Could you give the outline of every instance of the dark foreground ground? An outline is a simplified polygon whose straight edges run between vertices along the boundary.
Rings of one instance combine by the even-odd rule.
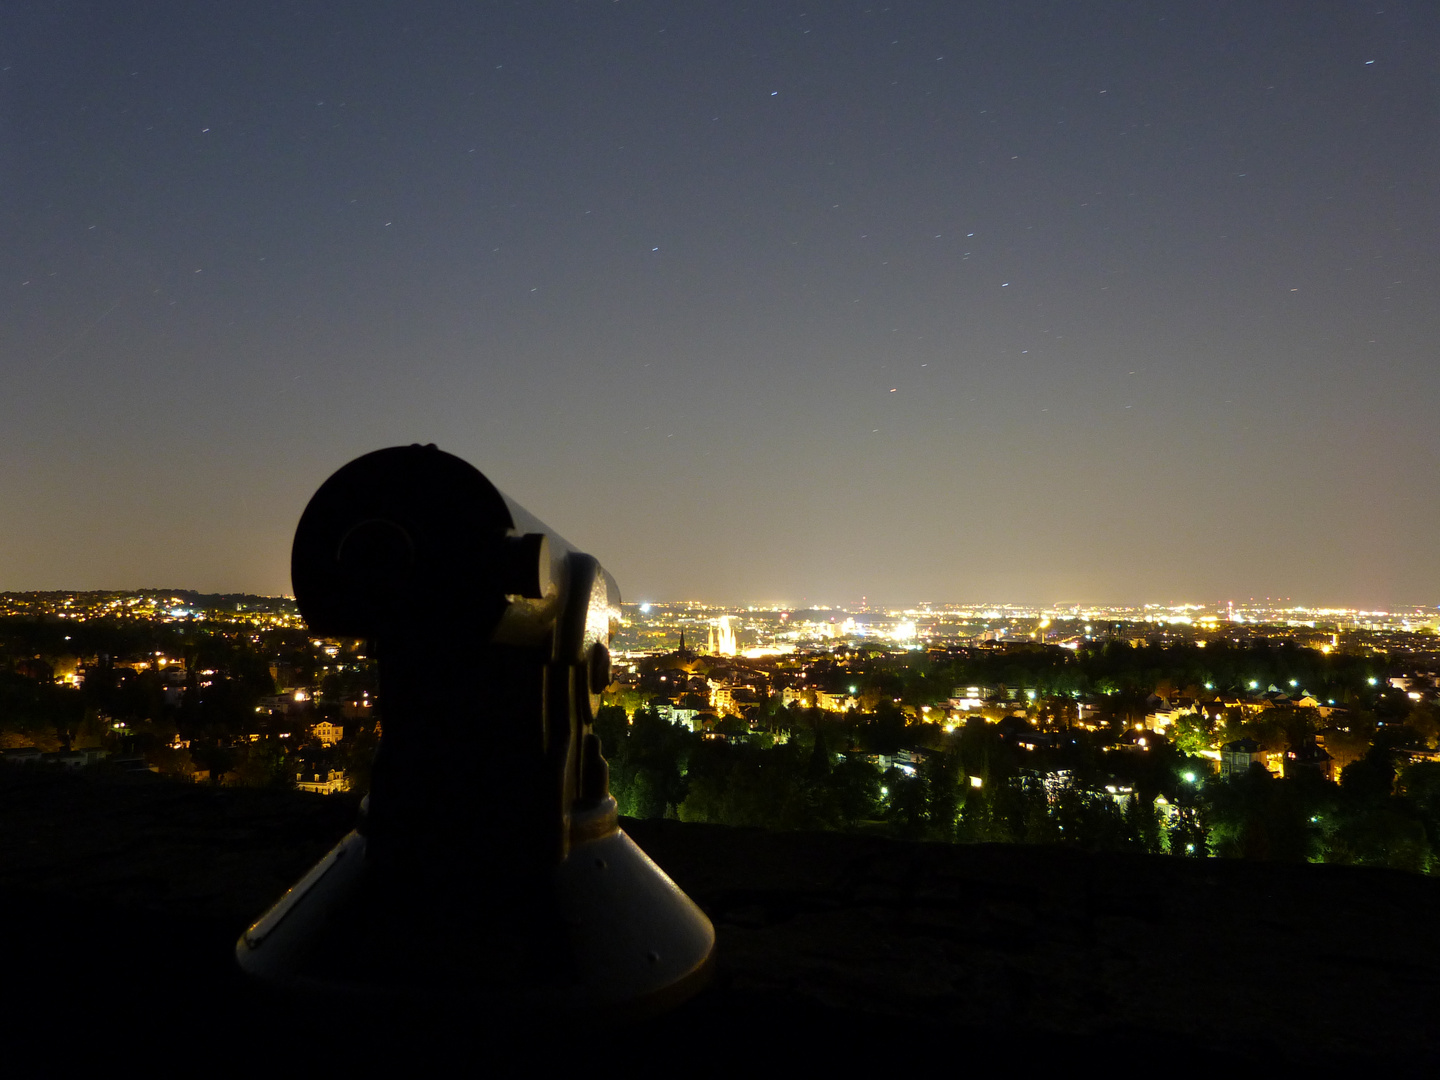
[[[1159,1068],[1173,1075],[1243,1064],[1330,1070],[1378,1066],[1420,1072],[1435,1062],[1440,1041],[1440,882],[1387,871],[1121,856],[1086,856],[1049,848],[922,845],[825,834],[785,834],[658,821],[627,821],[626,830],[712,916],[720,940],[713,987],[675,1013],[637,1026],[589,1029],[564,1021],[524,1023],[481,1016],[358,1018],[340,1001],[273,1001],[239,977],[232,956],[238,933],[353,825],[353,799],[175,785],[154,779],[63,776],[0,769],[0,1042],[62,1064],[82,1055],[169,1072],[222,1071],[240,1064],[282,1071],[393,1072],[430,1059],[447,1070],[514,1072],[529,1056],[567,1061],[593,1074],[718,1073],[771,1065],[929,1070],[938,1053],[946,1075],[997,1067]]]

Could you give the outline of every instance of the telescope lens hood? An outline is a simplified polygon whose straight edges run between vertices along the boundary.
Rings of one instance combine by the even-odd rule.
[[[504,614],[509,571],[505,541],[515,524],[504,497],[484,475],[464,460],[428,445],[385,448],[359,457],[334,473],[313,496],[299,521],[292,550],[292,581],[300,611],[314,633],[331,636],[377,637],[401,628],[411,631],[421,624],[488,635]]]

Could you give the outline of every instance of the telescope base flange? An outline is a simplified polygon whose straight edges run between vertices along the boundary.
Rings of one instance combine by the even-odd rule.
[[[281,992],[378,1005],[478,1006],[521,1014],[560,1012],[593,1020],[642,1019],[679,1004],[704,988],[709,979],[716,935],[708,918],[614,822],[614,800],[606,799],[588,833],[552,873],[547,896],[536,897],[525,911],[469,910],[462,904],[436,904],[378,873],[367,861],[367,839],[356,831],[347,835],[240,937],[235,949],[242,971]]]

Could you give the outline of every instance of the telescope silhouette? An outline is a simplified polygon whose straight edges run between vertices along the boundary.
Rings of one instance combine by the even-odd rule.
[[[714,928],[695,904],[621,831],[592,717],[610,680],[609,623],[618,614],[619,590],[595,558],[578,550],[502,493],[470,464],[433,446],[380,449],[342,466],[313,496],[299,521],[292,550],[292,583],[301,613],[316,636],[366,638],[378,665],[382,734],[358,825],[242,935],[235,949],[243,971],[284,990],[419,1004],[472,1002],[502,1009],[640,1017],[678,1003],[704,987],[714,951]]]

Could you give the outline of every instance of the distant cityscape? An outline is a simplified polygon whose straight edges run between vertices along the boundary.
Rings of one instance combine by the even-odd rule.
[[[781,648],[820,641],[878,639],[915,643],[1023,635],[1039,640],[1079,643],[1092,625],[1122,623],[1174,627],[1192,626],[1212,632],[1222,624],[1257,625],[1334,633],[1360,631],[1433,633],[1440,629],[1440,606],[1415,605],[1389,610],[1302,606],[1280,601],[1122,605],[1061,604],[1042,606],[1001,603],[925,604],[902,608],[872,607],[863,599],[855,606],[716,605],[698,601],[640,602],[621,605],[616,640],[641,642],[692,625],[714,625],[727,616],[750,648]],[[292,597],[245,594],[209,594],[175,588],[104,591],[44,591],[0,593],[0,617],[37,616],[74,619],[129,618],[166,622],[191,621],[297,629],[304,625]]]
[[[671,645],[679,632],[688,632],[691,646],[706,646],[717,655],[779,655],[825,644],[889,643],[898,647],[922,648],[934,645],[1030,641],[1076,650],[1086,641],[1105,640],[1120,633],[1138,639],[1205,641],[1209,636],[1241,640],[1254,636],[1290,640],[1323,650],[1337,648],[1348,635],[1359,648],[1419,647],[1440,629],[1440,606],[1415,606],[1393,611],[1306,607],[1253,601],[1209,606],[1189,603],[1130,606],[972,604],[922,605],[900,609],[875,609],[863,603],[852,608],[824,607],[797,609],[761,606],[724,607],[692,602],[622,604],[613,648],[641,652]]]
[[[934,840],[1064,843],[1092,849],[1337,861],[1431,871],[1440,860],[1440,608],[1419,606],[1386,612],[1247,602],[1120,607],[922,604],[909,608],[717,606],[694,602],[625,603],[612,614],[612,676],[595,721],[623,814],[781,828],[864,830]],[[368,642],[312,637],[290,598],[150,590],[0,594],[0,750],[7,766],[161,774],[183,782],[295,788],[324,795],[366,788],[385,709]],[[465,747],[436,747],[462,777]]]

